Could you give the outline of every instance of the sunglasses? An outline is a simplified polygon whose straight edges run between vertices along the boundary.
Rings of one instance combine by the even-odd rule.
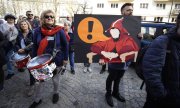
[[[33,14],[26,14],[29,16],[33,16]]]
[[[53,16],[45,16],[43,17],[47,19],[50,18],[51,18],[51,19],[55,17]]]

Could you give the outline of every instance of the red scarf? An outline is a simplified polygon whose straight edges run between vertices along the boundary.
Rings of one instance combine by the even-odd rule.
[[[49,30],[47,28],[43,27],[41,27],[41,34],[42,32],[43,36],[45,36],[40,42],[39,47],[37,53],[37,55],[39,55],[43,54],[46,47],[47,47],[48,43],[47,37],[50,36],[55,36],[55,35],[58,31],[62,29],[62,27],[58,26],[55,27]]]

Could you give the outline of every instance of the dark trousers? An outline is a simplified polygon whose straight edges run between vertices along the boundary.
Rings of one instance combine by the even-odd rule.
[[[30,86],[34,85],[35,83],[35,79],[31,73],[30,72],[29,70],[30,78]]]
[[[106,69],[106,64],[104,64],[103,66],[102,64],[102,69],[101,70],[105,71]]]
[[[160,98],[156,99],[152,98],[148,92],[147,94],[146,101],[143,108],[180,108],[180,99],[175,99],[170,96],[167,96],[163,98]]]
[[[109,69],[108,68],[109,74],[106,80],[106,89],[108,94],[111,94],[112,90],[111,89],[113,80],[114,82],[113,89],[113,93],[117,94],[118,92],[119,94],[119,87],[120,81],[122,77],[124,74],[125,70],[120,70]]]
[[[84,63],[84,67],[90,67],[90,63]]]
[[[2,67],[4,66],[0,66],[0,90],[4,89],[3,88],[4,80],[4,71]]]

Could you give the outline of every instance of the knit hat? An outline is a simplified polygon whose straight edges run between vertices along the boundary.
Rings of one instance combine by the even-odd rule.
[[[8,17],[9,18],[11,18],[15,20],[16,18],[16,16],[12,14],[6,14],[4,18],[7,22]]]

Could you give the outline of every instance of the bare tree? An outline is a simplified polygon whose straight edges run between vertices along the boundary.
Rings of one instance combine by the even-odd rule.
[[[36,0],[35,6],[36,10],[36,14],[39,16],[40,12],[41,13],[43,2],[42,4],[42,0]]]
[[[66,10],[67,8],[68,13],[72,16],[75,14],[76,14],[80,13],[80,9],[81,9],[80,5],[75,4],[71,3],[67,6]]]
[[[61,0],[53,0],[54,7],[54,11],[57,16],[59,2],[57,2]]]
[[[81,5],[83,15],[84,14],[86,14],[86,10],[88,6],[87,3],[87,1],[84,1],[84,4]]]
[[[6,12],[6,9],[4,0],[1,0],[0,3],[0,16],[3,17]]]
[[[78,1],[73,2],[75,3],[71,2],[68,6],[67,9],[70,14],[86,14],[90,13],[88,9],[91,9],[89,8],[88,7],[88,1],[87,0],[83,0],[85,1],[82,3],[78,3]],[[82,2],[82,1],[81,0],[81,2]]]
[[[17,13],[20,9],[19,10],[20,7],[18,1],[14,0],[12,0],[12,10],[15,15],[17,15]]]

